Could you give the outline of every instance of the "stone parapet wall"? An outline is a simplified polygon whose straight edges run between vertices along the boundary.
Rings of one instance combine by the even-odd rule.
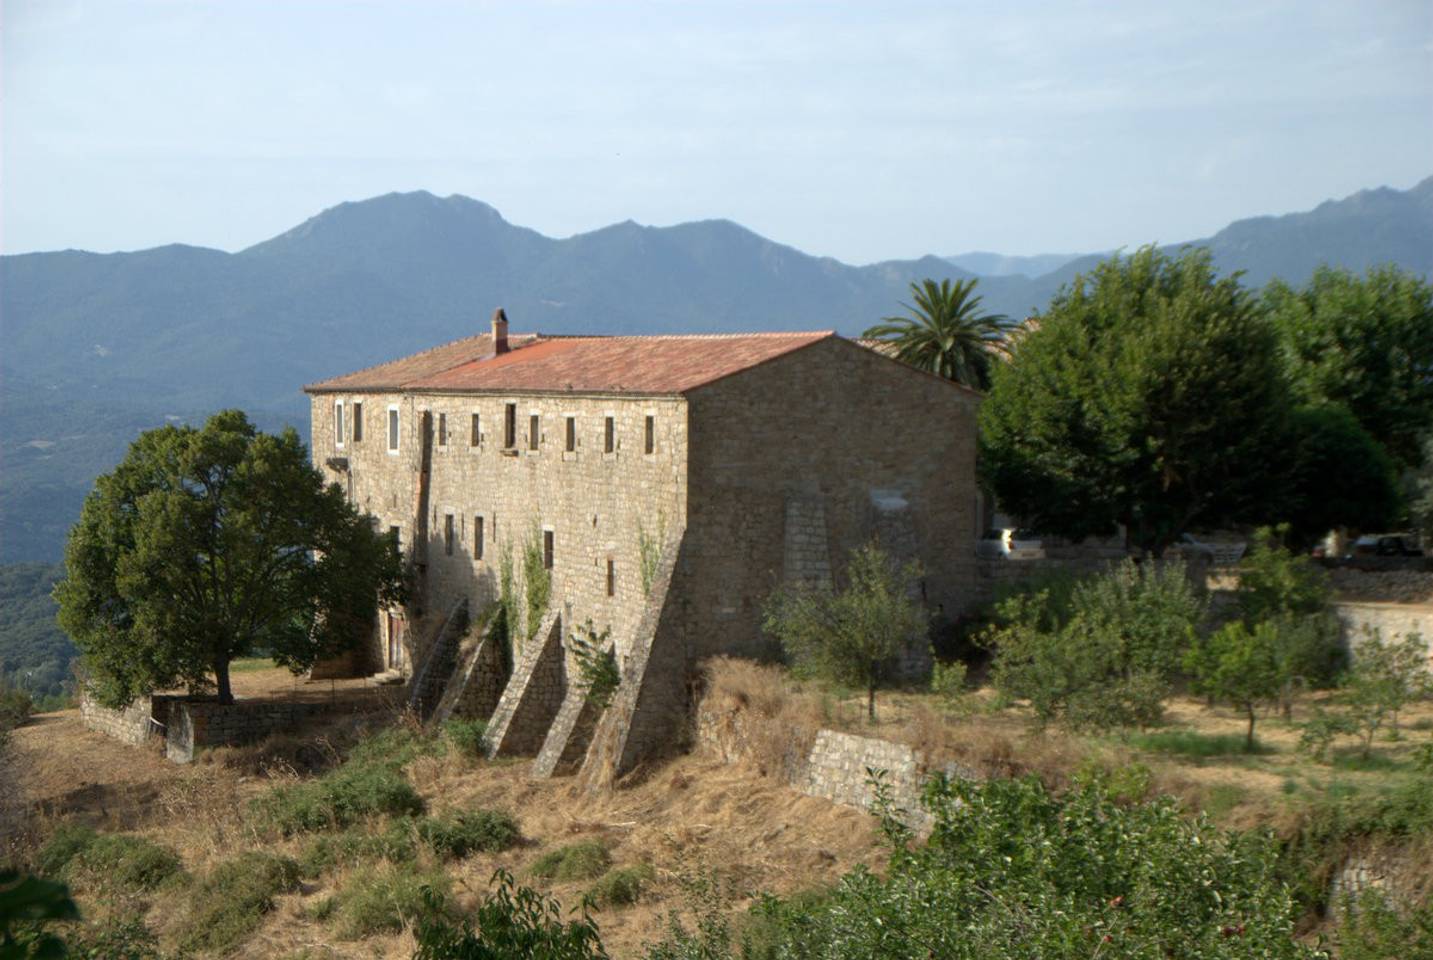
[[[107,708],[96,702],[87,690],[81,693],[80,708],[81,721],[85,727],[120,741],[134,745],[141,745],[163,735],[163,727],[154,724],[154,703],[151,697],[139,698],[127,707],[120,709]]]
[[[192,761],[198,749],[255,742],[276,733],[295,728],[310,718],[327,710],[327,705],[315,703],[253,702],[239,701],[233,704],[222,705],[216,702],[175,700],[170,706],[165,741],[167,757],[174,762],[185,763]]]

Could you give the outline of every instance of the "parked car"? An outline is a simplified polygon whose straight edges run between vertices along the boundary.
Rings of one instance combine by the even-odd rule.
[[[1361,536],[1355,541],[1350,550],[1349,557],[1368,556],[1393,557],[1422,557],[1424,553],[1413,536],[1407,533],[1369,534]]]
[[[1214,542],[1201,540],[1186,532],[1175,545],[1184,555],[1195,555],[1207,558],[1211,565],[1226,566],[1237,564],[1247,550],[1247,542]]]
[[[1029,560],[1043,559],[1045,555],[1040,535],[1031,531],[1011,528],[995,528],[987,531],[977,543],[976,548],[977,556],[984,559]]]

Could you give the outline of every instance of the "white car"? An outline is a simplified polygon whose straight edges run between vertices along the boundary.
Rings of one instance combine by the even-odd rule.
[[[1042,542],[1039,535],[1027,530],[1020,530],[1009,528],[989,529],[976,544],[976,555],[983,559],[1030,560],[1044,559],[1045,555]]]
[[[1203,555],[1213,566],[1231,566],[1238,563],[1246,551],[1247,542],[1208,542],[1199,540],[1186,532],[1175,545],[1184,555]]]

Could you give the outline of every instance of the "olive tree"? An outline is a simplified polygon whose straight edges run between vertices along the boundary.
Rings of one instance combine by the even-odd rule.
[[[169,426],[142,433],[113,471],[98,478],[67,541],[65,578],[54,587],[61,624],[78,645],[100,701],[120,706],[149,691],[183,685],[193,689],[216,688],[221,703],[232,701],[228,670],[231,660],[261,651],[296,672],[354,645],[371,628],[379,606],[403,601],[402,566],[395,541],[349,503],[338,485],[327,485],[292,428],[277,435],[259,433],[240,410],[216,413],[203,427]]]

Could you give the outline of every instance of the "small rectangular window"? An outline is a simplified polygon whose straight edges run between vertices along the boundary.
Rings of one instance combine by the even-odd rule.
[[[615,417],[609,415],[605,417],[604,428],[604,453],[613,453],[615,450]]]
[[[476,559],[483,560],[484,552],[484,517],[477,515],[474,520],[474,555]]]
[[[401,549],[401,526],[394,525],[389,527],[389,534],[396,548]]]
[[[362,442],[363,437],[363,406],[362,402],[354,402],[352,405],[352,439],[354,443]]]
[[[528,450],[535,451],[539,449],[540,435],[540,415],[533,413],[530,417],[529,429]]]
[[[399,411],[396,406],[389,406],[388,411],[388,423],[387,448],[390,453],[396,453],[399,449],[399,432],[400,428]]]
[[[550,570],[553,568],[554,556],[554,532],[551,530],[544,530],[543,535],[543,564],[545,569]]]
[[[645,431],[644,452],[649,455],[654,453],[655,449],[655,418],[652,414],[645,417]]]
[[[471,420],[470,446],[475,447],[479,446],[481,438],[481,425],[480,414],[476,413],[471,413]]]
[[[450,556],[453,554],[454,536],[454,515],[450,513],[445,515],[444,528],[444,540],[445,554]]]
[[[344,425],[344,405],[342,401],[336,401],[334,408],[334,417],[335,443],[337,447],[343,447],[345,434]]]
[[[565,419],[565,448],[566,452],[574,452],[576,447],[576,418],[568,415]]]
[[[505,405],[504,442],[504,447],[510,449],[516,447],[516,404],[510,403]]]
[[[608,597],[615,597],[615,561],[610,558],[607,561],[606,576],[606,592]]]
[[[438,428],[437,430],[439,446],[447,446],[448,442],[447,422],[445,413],[438,413]]]

